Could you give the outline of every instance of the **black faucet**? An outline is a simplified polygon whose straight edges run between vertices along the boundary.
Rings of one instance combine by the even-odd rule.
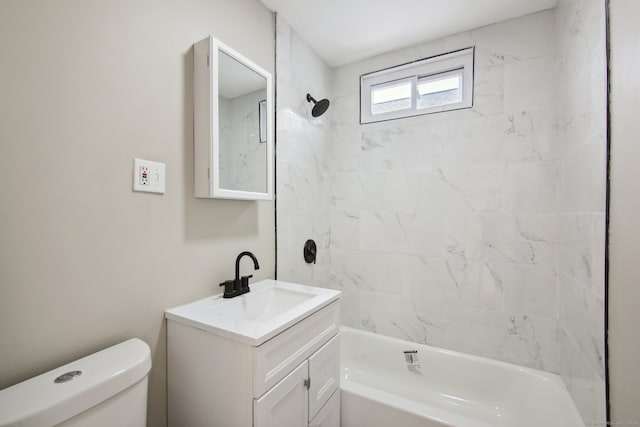
[[[220,284],[220,286],[224,286],[225,290],[223,296],[225,298],[230,298],[249,292],[249,280],[253,275],[244,276],[240,277],[240,261],[242,257],[249,256],[253,261],[255,270],[259,269],[258,259],[249,251],[244,251],[237,256],[235,264],[235,279],[228,280]]]

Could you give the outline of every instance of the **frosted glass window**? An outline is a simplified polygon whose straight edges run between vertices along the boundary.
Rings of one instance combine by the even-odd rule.
[[[362,75],[360,79],[361,91],[360,121],[362,124],[472,107],[473,103],[473,75],[474,47],[456,51]]]
[[[411,108],[412,92],[412,85],[410,81],[406,81],[402,82],[394,82],[390,84],[381,85],[372,88],[371,101],[371,114],[375,115],[393,111],[396,111]]]
[[[436,74],[418,78],[417,91],[417,110],[450,104],[460,103],[463,99],[463,69],[450,72]]]

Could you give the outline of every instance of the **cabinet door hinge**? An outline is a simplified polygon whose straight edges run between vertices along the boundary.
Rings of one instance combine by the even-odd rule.
[[[207,66],[210,66],[210,56],[208,53],[206,58],[207,64]]]
[[[304,387],[305,385],[306,389],[309,389],[310,387],[310,380],[311,382],[310,378],[308,378],[304,380]]]

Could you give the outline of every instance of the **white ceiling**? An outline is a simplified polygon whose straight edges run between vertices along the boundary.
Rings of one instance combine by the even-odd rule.
[[[332,67],[356,61],[386,52],[516,17],[555,7],[557,0],[261,0],[268,8],[279,13],[304,40]]]

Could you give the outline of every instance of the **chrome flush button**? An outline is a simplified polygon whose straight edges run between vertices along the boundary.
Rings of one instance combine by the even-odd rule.
[[[70,381],[79,376],[82,374],[82,371],[77,370],[75,371],[71,371],[63,374],[57,377],[54,381],[56,383],[62,383]]]

